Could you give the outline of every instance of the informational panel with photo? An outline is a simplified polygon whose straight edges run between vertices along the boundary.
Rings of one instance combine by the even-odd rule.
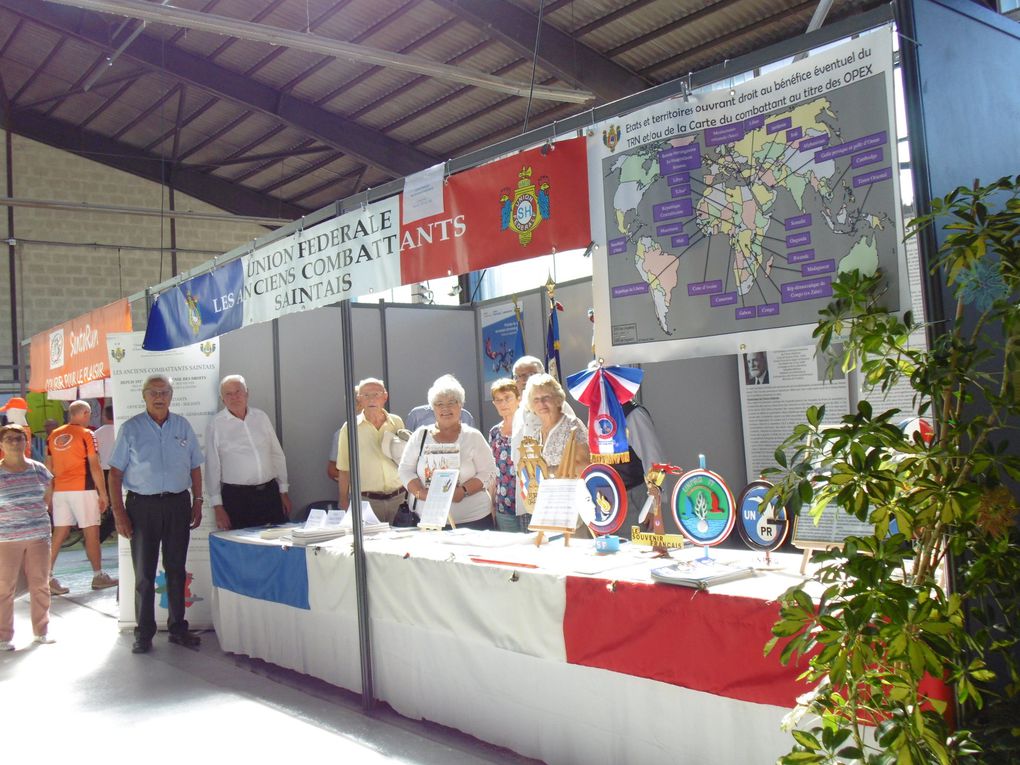
[[[141,390],[145,379],[152,373],[168,374],[173,380],[173,397],[170,408],[171,412],[185,417],[190,423],[205,454],[204,438],[208,422],[216,413],[219,403],[219,338],[163,352],[147,351],[142,348],[143,332],[111,333],[106,337],[110,359],[116,434],[126,420],[146,410]],[[187,575],[185,595],[186,613],[190,626],[195,629],[212,628],[212,585],[208,536],[215,528],[215,516],[211,504],[206,500],[201,526],[192,530],[186,565]],[[119,623],[123,629],[135,624],[134,592],[135,584],[129,541],[121,537],[119,541],[120,612]],[[165,573],[160,559],[157,570],[156,597],[156,622],[163,629],[167,620],[165,585]]]
[[[824,425],[836,425],[850,410],[850,390],[846,379],[827,380],[826,360],[815,357],[814,345],[791,349],[766,351],[750,349],[737,356],[747,480],[757,480],[765,468],[775,467],[774,451],[790,436],[797,425],[805,422],[805,411],[813,405],[825,405]]]

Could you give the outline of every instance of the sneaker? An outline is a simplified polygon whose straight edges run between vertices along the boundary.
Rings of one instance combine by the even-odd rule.
[[[15,650],[14,644],[10,641],[0,641],[0,652],[6,652]]]
[[[52,644],[56,642],[54,639],[45,634],[43,635],[34,635],[34,643],[44,645]]]
[[[120,580],[112,577],[104,571],[100,571],[94,575],[91,586],[92,590],[99,590],[117,586]]]
[[[51,595],[64,595],[69,593],[69,588],[65,587],[54,577],[50,579],[49,586]]]

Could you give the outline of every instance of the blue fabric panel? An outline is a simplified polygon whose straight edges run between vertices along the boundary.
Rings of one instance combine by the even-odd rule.
[[[142,347],[147,350],[165,350],[185,346],[218,336],[241,327],[243,323],[244,272],[241,258],[207,273],[197,276],[170,289],[158,296],[150,312]]]
[[[305,549],[296,547],[284,548],[274,545],[260,545],[235,542],[212,534],[209,539],[213,585],[245,596],[309,610],[308,580]]]

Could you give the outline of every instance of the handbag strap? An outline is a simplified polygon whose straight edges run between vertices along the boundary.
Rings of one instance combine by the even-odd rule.
[[[419,453],[416,459],[415,470],[417,470],[417,464],[423,452],[424,446],[428,431],[427,426],[423,430],[419,449]],[[412,509],[417,507],[418,498],[416,496],[414,499],[414,504]]]

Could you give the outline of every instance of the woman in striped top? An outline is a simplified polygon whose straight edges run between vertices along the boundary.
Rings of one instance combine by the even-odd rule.
[[[13,651],[13,606],[18,576],[23,568],[28,581],[31,603],[31,617],[35,643],[52,643],[47,634],[50,601],[49,576],[51,526],[48,510],[52,494],[52,475],[45,465],[24,457],[25,434],[17,424],[0,427],[0,445],[3,449],[3,458],[0,462],[0,651]]]

